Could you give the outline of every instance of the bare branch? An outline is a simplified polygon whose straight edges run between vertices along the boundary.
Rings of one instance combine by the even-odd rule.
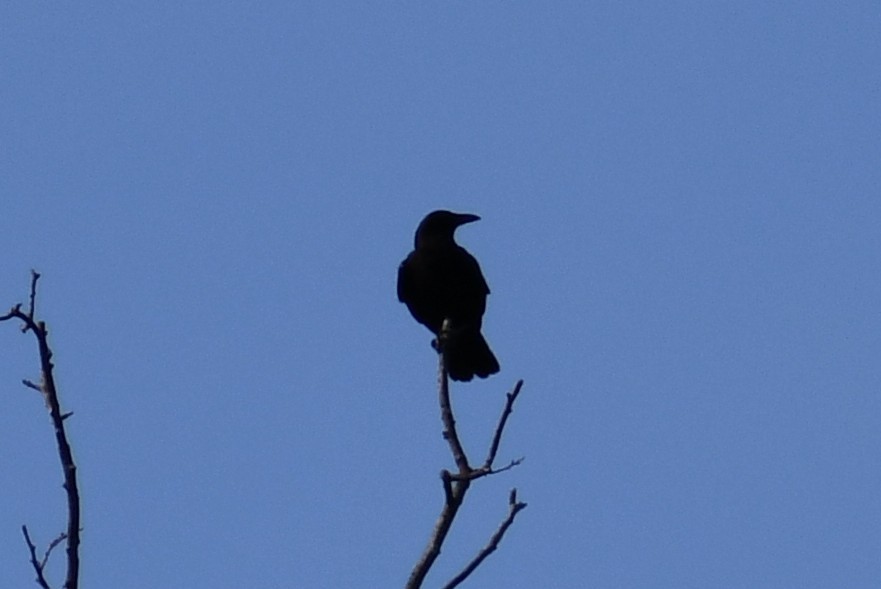
[[[64,479],[63,487],[67,496],[68,514],[67,531],[50,545],[46,553],[46,559],[58,543],[66,540],[67,548],[67,572],[64,589],[77,589],[79,574],[80,516],[80,504],[76,473],[77,469],[67,437],[64,422],[71,413],[62,413],[54,378],[52,358],[53,354],[48,343],[48,332],[45,322],[35,320],[37,282],[41,276],[38,272],[32,271],[29,309],[27,314],[22,312],[20,304],[15,306],[5,315],[0,317],[0,322],[15,318],[22,322],[24,332],[30,331],[34,333],[38,343],[41,367],[41,380],[39,385],[27,380],[23,381],[27,387],[41,391],[48,408],[53,426]],[[31,553],[32,559],[41,587],[49,589],[42,574],[43,567],[36,559],[35,547],[30,540],[27,529],[23,527],[23,531]]]
[[[20,313],[21,304],[17,304],[12,307],[10,311],[6,314],[0,317],[0,322],[8,320],[14,318],[19,318],[19,316],[27,317]]]
[[[29,307],[28,316],[32,322],[35,315],[36,306],[35,308],[36,296],[36,292],[37,282],[41,276],[38,272],[32,269],[31,271],[32,277],[30,291],[30,302]]]
[[[525,457],[521,457],[510,462],[510,463],[503,467],[495,469],[484,466],[477,469],[474,469],[465,475],[454,474],[450,477],[455,481],[468,480],[472,481],[483,477],[500,473],[510,470],[519,465],[525,460]]]
[[[25,314],[21,310],[21,304],[16,304],[8,313],[0,317],[0,322],[12,319],[18,319],[22,321],[21,331],[25,333],[28,331],[36,329],[36,325],[32,318]]]
[[[493,535],[488,543],[468,565],[455,577],[450,582],[445,585],[443,589],[453,589],[465,580],[490,554],[496,550],[508,528],[512,525],[517,514],[525,508],[528,504],[522,502],[518,502],[516,498],[516,489],[512,489],[509,498],[509,511],[507,516]]]
[[[506,404],[495,431],[494,435],[487,458],[484,464],[484,468],[491,469],[493,463],[495,459],[500,443],[504,428],[508,418],[512,412],[514,403],[519,395],[524,381],[521,378],[515,385],[514,390],[506,395],[507,399]]]
[[[405,589],[418,589],[422,584],[425,577],[439,555],[443,544],[464,498],[469,483],[467,482],[453,484],[449,495],[442,510],[425,551],[411,574]]]
[[[443,330],[439,339],[439,346],[441,350],[439,357],[438,379],[439,399],[442,421],[444,426],[443,437],[447,440],[460,474],[468,473],[472,470],[458,436],[449,393],[449,381],[442,346],[446,338],[449,321],[445,320],[443,326]]]
[[[412,571],[405,589],[417,589],[421,587],[425,577],[439,555],[444,541],[449,531],[470,484],[470,480],[453,481],[453,475],[445,469],[441,475],[445,496],[445,503],[425,550]],[[449,397],[449,384],[443,354],[439,353],[439,399],[444,430],[444,437],[448,442],[461,475],[466,474],[471,470],[457,434]]]
[[[57,537],[49,544],[41,562],[41,568],[45,567],[51,554],[55,547],[68,538],[67,534],[63,532]]]
[[[518,381],[513,391],[507,394],[507,402],[494,434],[488,459],[480,469],[472,469],[459,439],[450,399],[449,382],[443,350],[448,322],[445,320],[443,329],[435,345],[439,353],[439,401],[443,426],[443,436],[447,441],[458,469],[456,474],[444,469],[441,474],[445,499],[443,507],[425,550],[411,573],[405,589],[419,589],[430,569],[438,557],[444,542],[472,481],[479,478],[511,469],[521,463],[523,459],[518,459],[499,469],[493,469],[492,464],[497,453],[503,431],[514,402],[519,394],[523,381]],[[467,567],[447,587],[454,587],[460,583],[477,568],[484,559],[497,548],[505,532],[513,522],[517,512],[525,508],[526,504],[516,502],[516,492],[512,492],[508,517],[491,538],[489,543]]]
[[[441,476],[445,497],[446,504],[453,501],[453,487],[452,483],[454,475],[445,469],[441,472]]]
[[[43,574],[43,570],[45,563],[45,559],[42,563],[37,560],[36,551],[36,547],[30,537],[27,526],[23,525],[22,530],[30,555],[30,561],[36,574],[36,580],[42,589],[51,589]]]

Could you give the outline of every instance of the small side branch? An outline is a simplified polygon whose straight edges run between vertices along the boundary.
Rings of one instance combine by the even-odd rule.
[[[453,481],[467,480],[472,481],[487,476],[501,473],[510,470],[519,465],[525,460],[525,456],[517,459],[511,460],[506,466],[499,468],[493,468],[484,466],[472,470],[465,475],[455,474],[451,475]]]
[[[504,535],[513,522],[519,512],[526,508],[526,503],[517,501],[516,489],[512,489],[509,498],[509,510],[506,518],[491,537],[488,543],[468,565],[457,575],[450,582],[445,585],[443,589],[453,589],[461,583],[493,552],[497,549]]]
[[[42,562],[37,560],[36,547],[30,537],[27,526],[23,525],[22,530],[30,555],[30,561],[36,574],[36,581],[42,589],[51,589],[47,581],[46,580],[43,572],[48,555],[48,551]]]
[[[39,385],[28,380],[24,381],[25,386],[40,391],[48,408],[53,426],[64,479],[63,486],[67,494],[68,519],[66,532],[51,544],[42,563],[36,559],[35,548],[29,537],[27,529],[22,529],[32,557],[32,563],[38,573],[38,583],[45,589],[49,588],[42,573],[46,560],[54,547],[66,539],[67,555],[67,572],[64,589],[78,589],[80,530],[80,501],[76,474],[77,470],[65,429],[65,419],[71,415],[62,411],[54,378],[53,354],[48,343],[48,331],[45,322],[36,320],[35,316],[36,304],[36,288],[40,274],[32,270],[28,313],[21,312],[21,304],[15,306],[6,314],[0,317],[0,322],[15,319],[21,321],[23,332],[32,331],[38,342],[41,367],[41,379]]]
[[[493,463],[496,457],[504,429],[508,419],[513,410],[513,405],[520,393],[523,383],[522,379],[515,384],[514,390],[506,394],[507,400],[506,404],[495,431],[487,458],[484,464],[484,468],[491,469]]]
[[[507,401],[495,430],[487,457],[484,463],[481,467],[464,471],[460,469],[459,473],[453,476],[453,480],[474,480],[486,476],[503,472],[511,469],[522,463],[525,458],[523,457],[512,460],[504,467],[498,468],[493,467],[508,418],[513,411],[513,406],[520,393],[523,383],[522,378],[515,385],[512,391],[506,394]]]
[[[42,567],[45,567],[52,552],[57,546],[67,539],[67,534],[63,532],[57,537],[49,544],[41,562]]]

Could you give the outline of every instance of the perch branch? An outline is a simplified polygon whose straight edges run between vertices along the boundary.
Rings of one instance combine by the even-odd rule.
[[[438,385],[441,416],[444,427],[443,436],[448,442],[455,462],[459,470],[459,474],[464,474],[470,472],[471,468],[464,450],[459,439],[452,407],[449,390],[449,380],[445,362],[443,347],[447,337],[449,321],[445,320],[443,326],[438,345],[439,352]]]
[[[507,394],[507,403],[495,431],[487,460],[482,467],[473,470],[459,439],[450,399],[449,382],[443,351],[449,324],[446,320],[437,341],[434,345],[439,354],[439,401],[443,426],[443,436],[447,441],[458,469],[456,474],[444,469],[441,474],[445,498],[445,502],[425,550],[411,573],[405,589],[419,589],[427,574],[439,555],[444,542],[472,481],[478,478],[508,470],[521,463],[523,459],[514,460],[504,467],[494,470],[492,467],[508,417],[512,411],[513,404],[520,392],[523,381],[518,381],[512,392]],[[508,516],[491,538],[489,543],[447,587],[455,587],[471,574],[489,554],[496,550],[504,534],[513,522],[516,514],[527,505],[516,501],[516,491],[512,491]]]
[[[445,496],[445,503],[423,554],[412,571],[405,589],[418,589],[422,584],[425,577],[439,555],[444,541],[449,531],[470,484],[470,479],[465,478],[456,482],[448,469],[441,472]],[[458,437],[449,397],[449,384],[442,351],[439,355],[439,399],[444,430],[443,435],[448,442],[455,461],[460,470],[459,475],[466,474],[471,470]]]

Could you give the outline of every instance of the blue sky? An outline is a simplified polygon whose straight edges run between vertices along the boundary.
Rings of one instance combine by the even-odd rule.
[[[440,586],[474,554],[505,515],[508,489],[515,486],[529,506],[468,586],[496,587],[878,587],[881,583],[881,197],[881,16],[874,2],[809,2],[469,3],[12,3],[0,8],[0,305],[25,300],[31,267],[43,272],[38,312],[48,320],[83,493],[83,585],[91,587],[402,587],[443,503],[438,471],[453,464],[440,433],[430,336],[395,299],[395,274],[423,214],[440,207],[483,216],[458,238],[479,259],[492,289],[484,330],[503,366],[500,375],[452,389],[464,444],[482,457],[506,391],[521,377],[525,383],[498,460],[527,456],[520,468],[476,483],[427,587]],[[18,383],[38,375],[34,343],[6,324],[0,358],[0,586],[26,586],[32,578],[18,526],[26,522],[42,545],[64,527],[60,473],[41,399]]]

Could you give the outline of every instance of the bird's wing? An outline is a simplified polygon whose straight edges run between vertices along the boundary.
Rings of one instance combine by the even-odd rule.
[[[467,275],[472,278],[472,284],[484,294],[490,294],[490,289],[483,275],[479,264],[475,258],[463,249],[463,260],[468,268]]]
[[[410,255],[399,265],[397,280],[397,294],[399,302],[405,302],[411,298],[412,288],[412,283],[411,272],[408,266]]]

